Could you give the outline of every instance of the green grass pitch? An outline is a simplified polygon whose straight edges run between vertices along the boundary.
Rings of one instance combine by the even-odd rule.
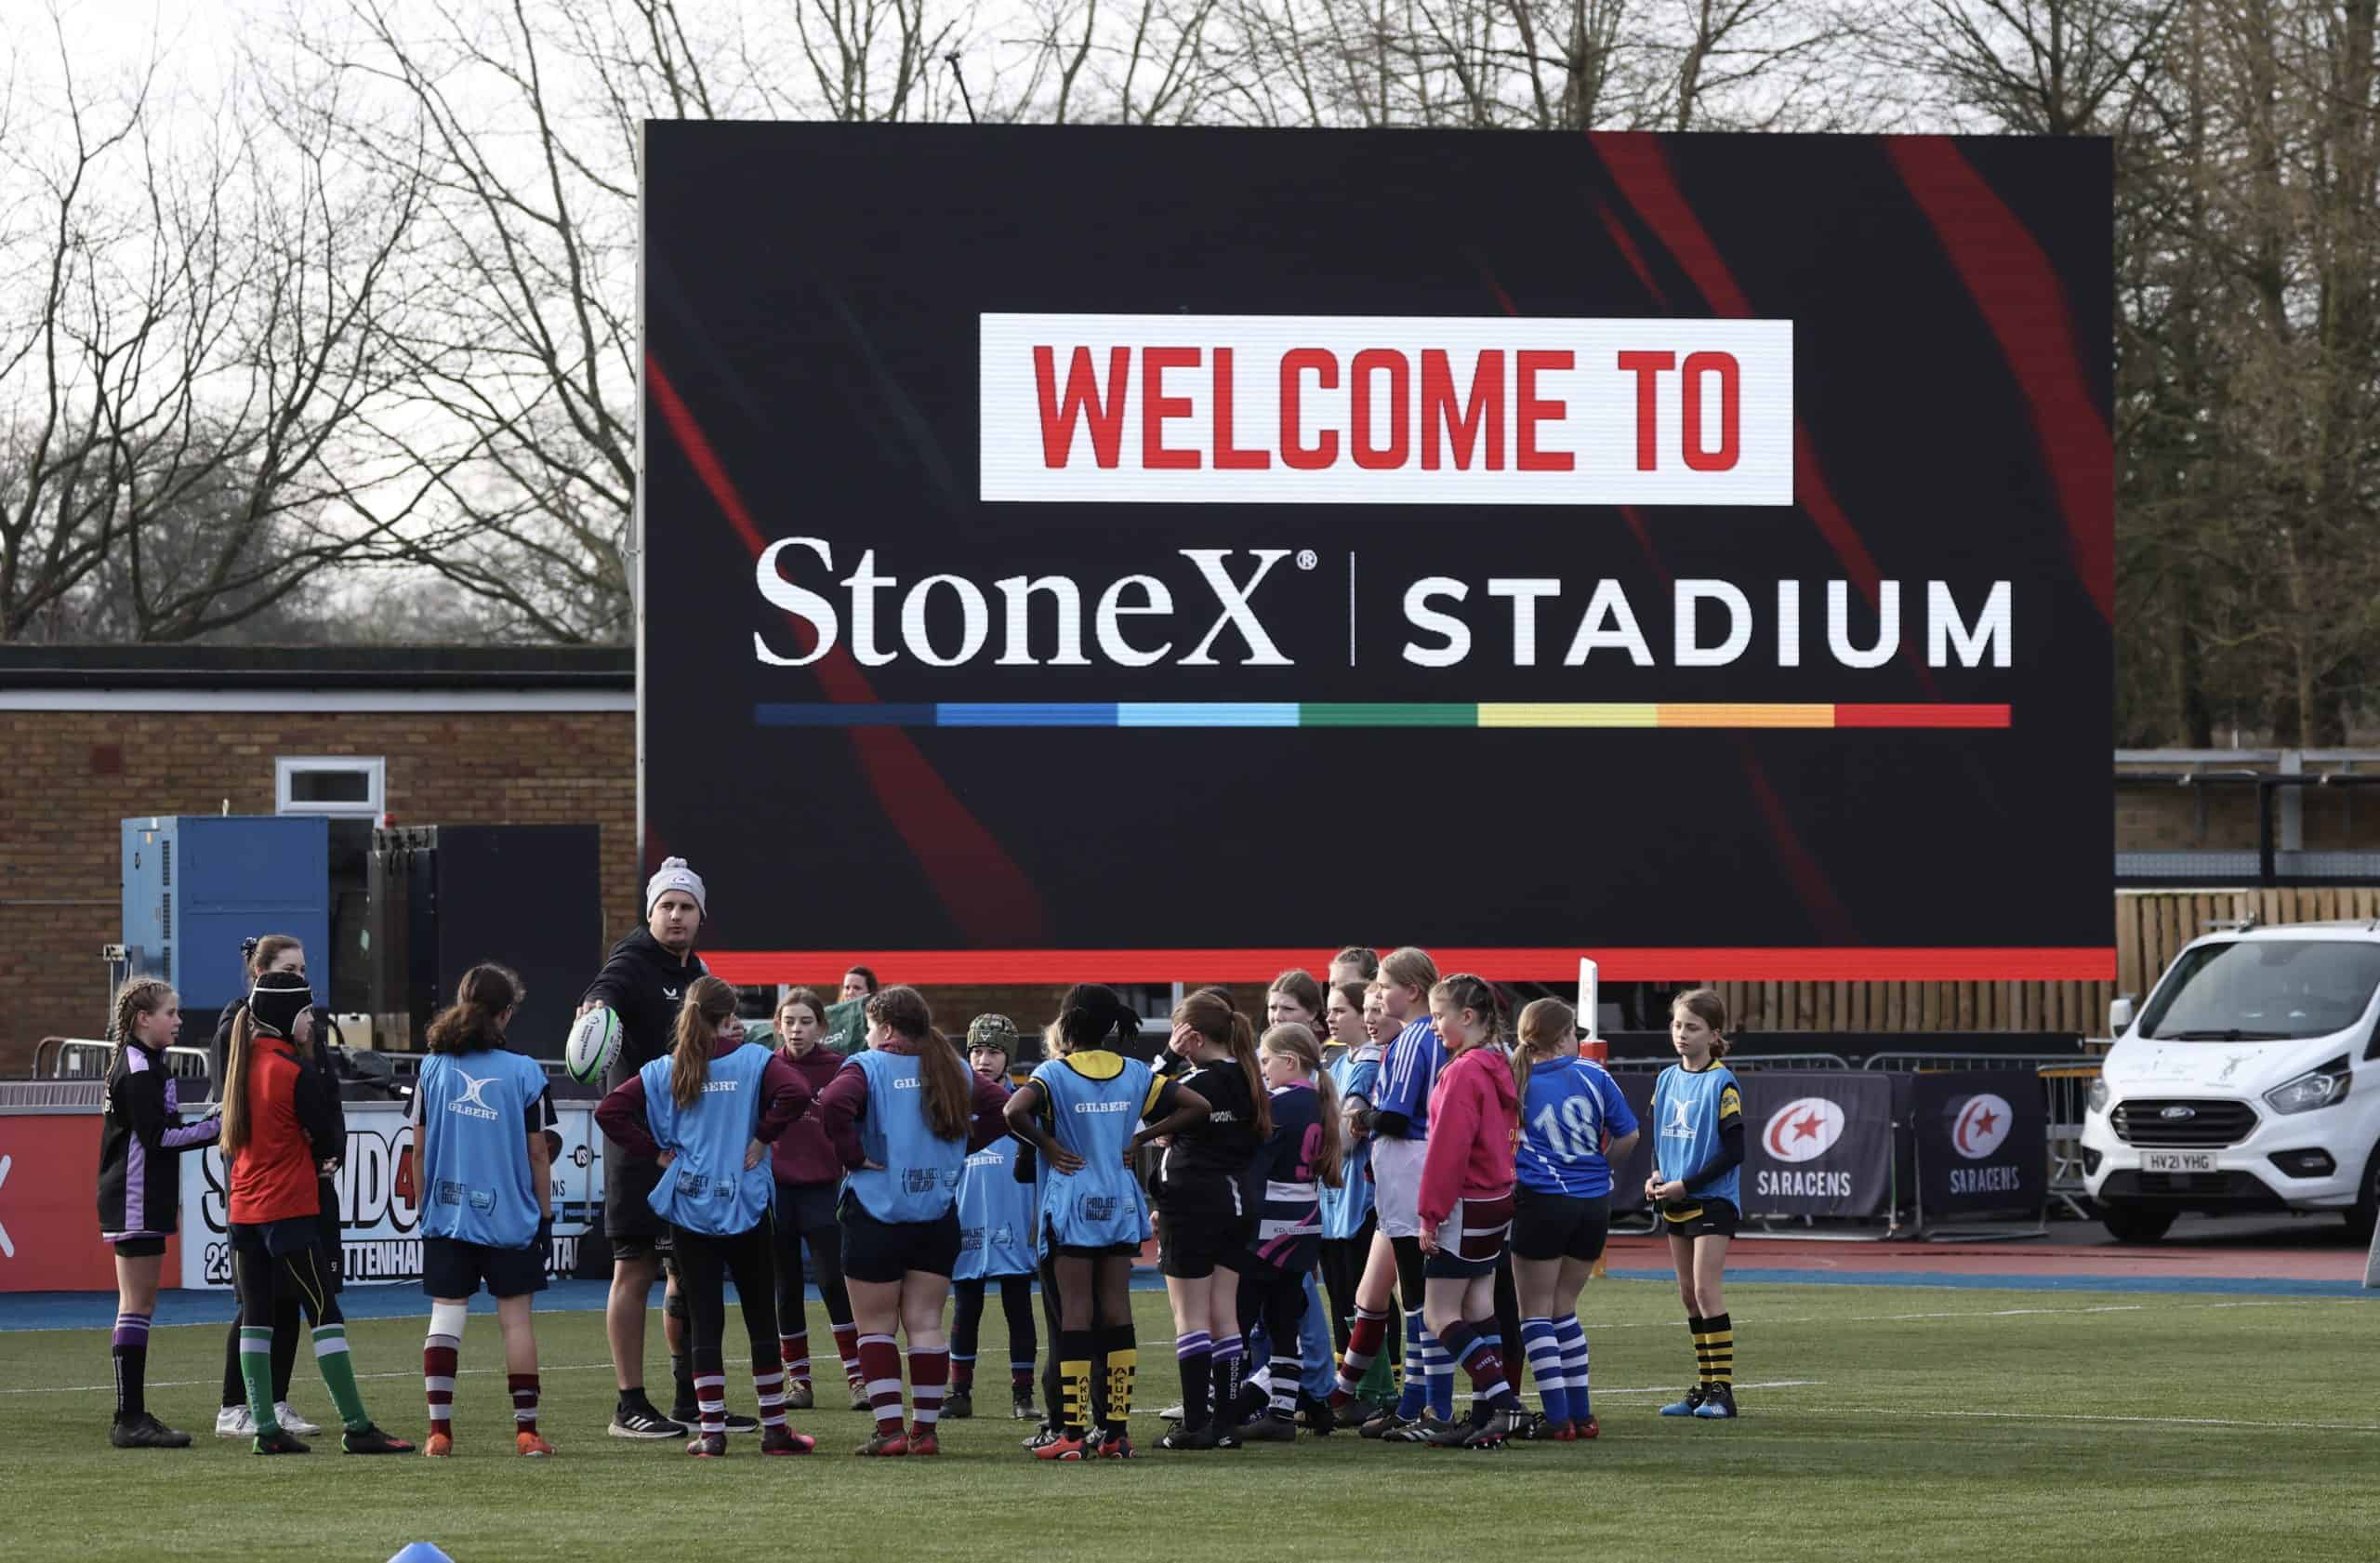
[[[945,1425],[940,1459],[871,1462],[851,1458],[868,1427],[828,1383],[825,1405],[794,1419],[822,1443],[808,1460],[760,1460],[744,1437],[719,1464],[603,1436],[612,1390],[597,1313],[543,1315],[544,1428],[561,1453],[542,1464],[513,1456],[495,1318],[473,1315],[464,1348],[454,1460],[346,1458],[325,1436],[309,1458],[264,1461],[211,1436],[222,1327],[174,1327],[168,1294],[151,1354],[152,1409],[198,1437],[190,1451],[115,1451],[107,1446],[109,1360],[103,1331],[0,1332],[0,1559],[384,1559],[407,1540],[433,1540],[463,1563],[524,1558],[1035,1559],[1358,1560],[2036,1558],[2179,1557],[2251,1563],[2380,1556],[2380,1310],[2364,1301],[1768,1285],[1731,1287],[1743,1419],[1709,1424],[1652,1414],[1687,1378],[1692,1352],[1669,1287],[1606,1279],[1586,1293],[1601,1440],[1478,1453],[1365,1443],[1351,1434],[1234,1451],[1170,1455],[1153,1447],[1176,1388],[1162,1297],[1136,1293],[1143,1344],[1137,1462],[1055,1467],[1030,1461],[1006,1411],[1000,1319],[985,1318],[984,1416]],[[420,1437],[419,1320],[356,1322],[350,1333],[370,1409],[388,1428]],[[292,1399],[327,1422],[328,1395],[302,1358]],[[749,1411],[750,1388],[730,1358],[730,1406]],[[667,1383],[655,1316],[653,1378]]]

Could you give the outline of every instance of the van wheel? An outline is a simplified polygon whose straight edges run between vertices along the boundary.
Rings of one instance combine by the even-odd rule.
[[[2102,1224],[2117,1241],[2126,1243],[2149,1243],[2163,1238],[2178,1213],[2174,1209],[2140,1203],[2102,1201],[2100,1214]]]
[[[2380,1147],[2376,1147],[2364,1171],[2360,1197],[2357,1202],[2347,1213],[2348,1233],[2359,1242],[2370,1242],[2380,1221]]]

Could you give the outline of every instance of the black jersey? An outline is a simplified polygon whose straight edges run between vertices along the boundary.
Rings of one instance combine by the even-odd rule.
[[[219,1117],[185,1124],[178,1116],[178,1083],[165,1072],[163,1053],[128,1040],[119,1046],[108,1070],[98,1193],[99,1216],[104,1239],[165,1237],[177,1230],[181,1152],[216,1143],[220,1133]]]
[[[1245,1184],[1249,1170],[1263,1142],[1256,1132],[1254,1103],[1243,1070],[1237,1061],[1228,1058],[1197,1066],[1181,1079],[1180,1085],[1210,1103],[1210,1114],[1196,1125],[1173,1134],[1161,1164],[1156,1189],[1160,1208],[1178,1207],[1183,1203],[1229,1199],[1228,1186]]]

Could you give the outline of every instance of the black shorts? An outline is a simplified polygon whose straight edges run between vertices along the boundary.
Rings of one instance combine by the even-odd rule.
[[[654,1161],[627,1159],[624,1154],[606,1158],[604,1229],[615,1258],[641,1258],[668,1250],[668,1226],[649,1204],[649,1197],[660,1179],[662,1169]]]
[[[1076,1259],[1097,1260],[1120,1257],[1136,1259],[1141,1251],[1141,1245],[1126,1242],[1102,1245],[1056,1244],[1049,1251],[1057,1257]]]
[[[166,1238],[162,1236],[131,1237],[115,1239],[111,1245],[117,1256],[127,1258],[160,1257],[165,1253]]]
[[[1523,1187],[1516,1190],[1511,1244],[1514,1256],[1532,1261],[1568,1259],[1591,1262],[1603,1255],[1609,1229],[1609,1195],[1584,1198],[1548,1193]]]
[[[546,1290],[549,1282],[536,1247],[516,1250],[489,1247],[446,1238],[430,1237],[424,1238],[422,1291],[434,1299],[469,1298],[484,1284],[489,1294],[500,1298],[529,1294]]]
[[[955,1205],[938,1218],[914,1223],[884,1223],[869,1213],[856,1198],[847,1192],[837,1211],[841,1228],[843,1270],[846,1280],[885,1284],[898,1283],[912,1270],[948,1277],[954,1272],[960,1250],[960,1227]]]
[[[1514,1217],[1514,1195],[1507,1193],[1484,1199],[1461,1199],[1436,1230],[1438,1248],[1426,1255],[1423,1271],[1426,1279],[1472,1279],[1493,1273],[1504,1253]]]
[[[1739,1229],[1740,1215],[1736,1206],[1728,1200],[1712,1198],[1695,1199],[1689,1198],[1661,1207],[1662,1229],[1670,1236],[1692,1238],[1706,1236],[1734,1237]]]
[[[1157,1211],[1160,1270],[1164,1276],[1178,1278],[1208,1278],[1220,1265],[1237,1271],[1247,1269],[1247,1252],[1256,1232],[1254,1217],[1214,1207],[1185,1209],[1179,1205],[1167,1205]]]

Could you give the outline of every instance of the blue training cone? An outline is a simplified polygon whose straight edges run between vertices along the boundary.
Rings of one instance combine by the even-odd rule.
[[[424,1542],[409,1543],[389,1559],[387,1563],[455,1563],[454,1559],[434,1544]]]

